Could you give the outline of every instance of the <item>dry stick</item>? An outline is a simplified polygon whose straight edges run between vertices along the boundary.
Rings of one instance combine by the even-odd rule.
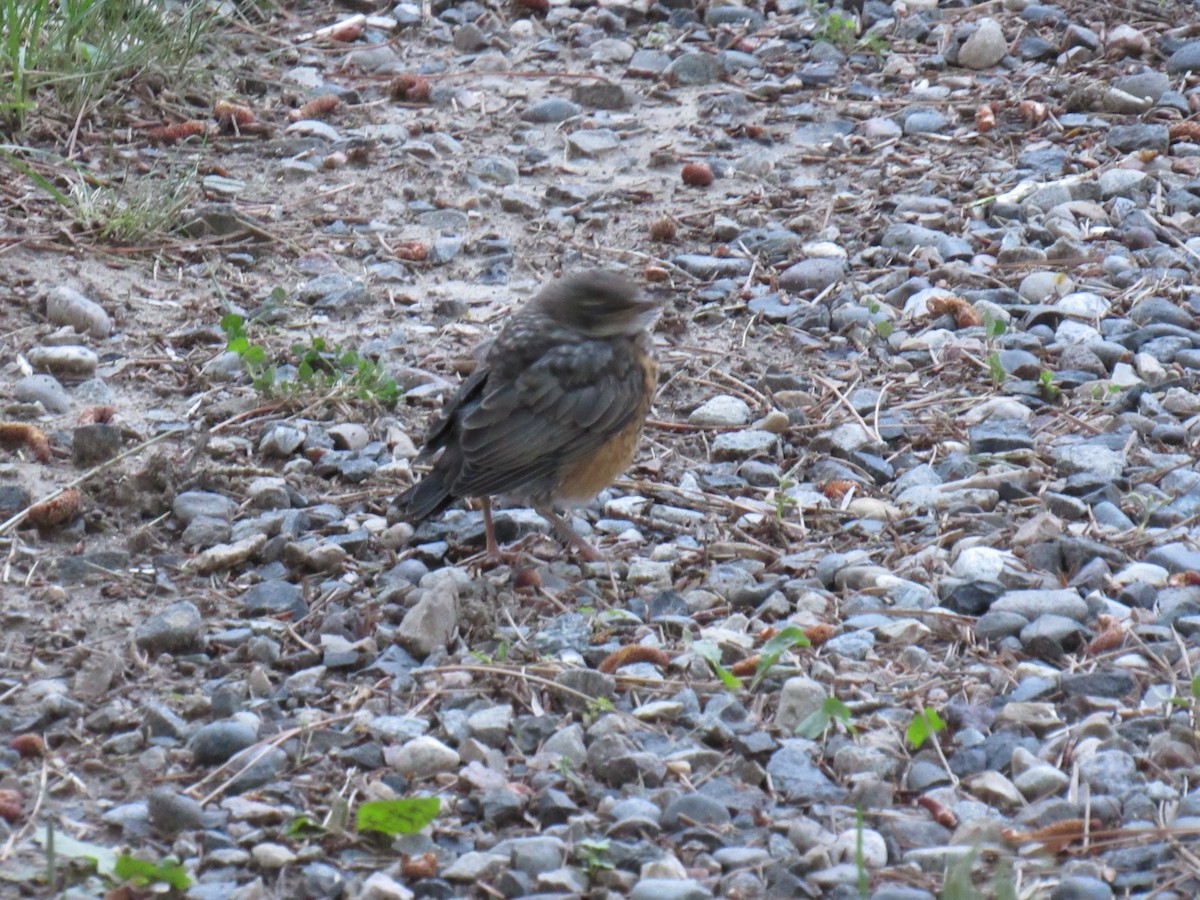
[[[494,675],[502,677],[512,677],[541,685],[545,688],[572,696],[588,704],[596,703],[599,699],[583,692],[538,675],[520,670],[491,665],[471,664],[434,667],[414,670],[413,674],[435,674],[465,672]],[[661,731],[662,729],[614,707],[610,711],[641,726]],[[628,679],[622,676],[614,676],[617,681],[626,684],[637,683],[638,679]]]
[[[259,752],[255,753],[252,758],[239,768],[237,772],[200,800],[200,805],[205,806],[224,793],[232,783],[265,756],[268,751],[280,745],[303,732],[353,718],[358,712],[341,714],[287,730],[255,746]],[[194,797],[196,791],[202,786],[233,767],[234,763],[238,761],[236,757],[209,773],[192,786],[183,792]]]
[[[881,442],[880,436],[863,418],[832,381],[814,373],[809,373],[809,376],[834,394],[839,404],[845,406],[852,416],[867,432],[875,442]]]
[[[671,270],[685,277],[693,282],[699,282],[700,279],[670,261],[663,258],[626,248],[618,248],[599,245],[589,246],[577,241],[571,241],[572,246],[584,253],[595,251],[606,253],[631,256]]]
[[[34,805],[22,828],[12,833],[0,854],[0,861],[6,860],[11,854],[18,841],[22,839],[33,826],[37,819],[47,793],[48,769],[49,761],[43,758],[39,787]]]
[[[1198,261],[1200,261],[1200,253],[1194,250],[1170,232],[1162,222],[1155,216],[1151,213],[1149,213],[1154,222],[1158,225],[1163,237],[1170,243],[1188,254]]]
[[[57,498],[67,491],[81,485],[96,475],[110,468],[127,458],[169,437],[180,435],[187,432],[187,428],[182,427],[169,430],[137,445],[109,460],[99,464],[88,471],[35,503],[32,503],[0,524],[0,535],[4,534],[22,522],[28,515],[31,509],[39,503],[45,503]]]

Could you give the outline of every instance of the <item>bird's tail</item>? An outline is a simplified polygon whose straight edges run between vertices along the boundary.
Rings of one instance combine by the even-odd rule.
[[[420,481],[396,497],[388,511],[388,521],[400,521],[419,522],[444,510],[453,502],[454,498],[446,483],[447,474],[435,468]]]

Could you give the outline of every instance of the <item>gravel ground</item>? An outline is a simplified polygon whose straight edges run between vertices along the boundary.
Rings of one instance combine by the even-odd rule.
[[[1181,1],[1047,4],[865,1],[860,16],[797,0],[745,5],[525,0],[513,6],[459,2],[334,11],[316,4],[214,22],[211,96],[142,89],[70,134],[77,164],[138,182],[194,173],[197,187],[179,230],[132,248],[81,234],[25,175],[11,169],[1,246],[0,593],[0,875],[12,896],[102,896],[120,882],[114,859],[179,863],[185,898],[631,897],[636,898],[1188,898],[1200,895],[1198,752],[1200,582],[1200,4]],[[386,521],[429,421],[507,312],[555,274],[587,266],[618,269],[666,301],[655,333],[662,383],[637,462],[575,521],[611,562],[578,563],[526,509],[497,515],[500,537],[522,547],[521,563],[487,566],[480,512],[458,508],[415,529]],[[364,802],[437,797],[432,823],[393,837],[354,828]],[[288,367],[316,337],[380,364],[347,386]],[[273,389],[255,383],[219,325],[232,312],[275,368]]]

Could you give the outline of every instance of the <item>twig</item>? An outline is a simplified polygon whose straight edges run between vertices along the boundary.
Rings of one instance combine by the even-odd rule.
[[[68,490],[78,487],[98,474],[109,469],[118,463],[169,437],[175,436],[188,432],[186,426],[166,431],[98,465],[34,503],[32,503],[0,524],[0,535],[4,534],[24,521],[32,508],[40,503],[48,502],[60,496]]]

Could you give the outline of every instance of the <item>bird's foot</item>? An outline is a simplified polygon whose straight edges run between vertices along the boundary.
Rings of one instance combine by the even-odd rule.
[[[581,559],[588,562],[609,562],[608,557],[602,552],[593,546],[573,528],[566,517],[547,505],[534,507],[538,513],[550,523],[552,531],[559,541],[574,548]]]

